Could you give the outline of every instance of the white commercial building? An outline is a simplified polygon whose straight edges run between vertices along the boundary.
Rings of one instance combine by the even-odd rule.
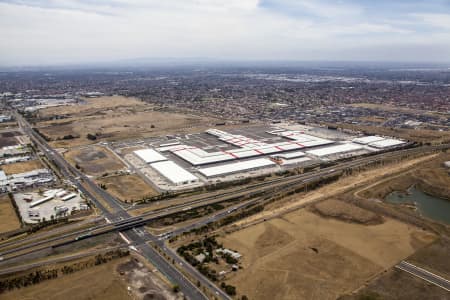
[[[363,136],[365,137],[361,137],[353,139],[352,142],[369,146],[375,148],[381,149],[399,146],[400,145],[405,144],[405,142],[403,141],[391,138],[387,138],[378,136]]]
[[[375,142],[379,141],[384,140],[384,138],[379,136],[363,136],[365,137],[361,137],[353,139],[352,142],[360,144],[364,144],[365,145]]]
[[[138,150],[133,152],[146,163],[153,163],[167,160],[167,158],[158,152],[153,149],[141,149],[143,150]]]
[[[399,146],[400,145],[405,144],[405,142],[399,140],[393,139],[382,139],[384,140],[377,141],[369,144],[370,147],[381,149]]]
[[[291,159],[281,159],[281,160],[280,164],[284,166],[290,165],[294,165],[303,163],[311,160],[311,158],[303,156],[304,157],[300,157]]]
[[[196,176],[192,174],[172,161],[161,161],[154,163],[150,164],[150,166],[167,179],[173,184],[177,185],[193,183],[199,180]]]
[[[277,165],[269,159],[261,158],[258,159],[250,160],[232,163],[222,165],[213,167],[203,168],[198,170],[201,174],[207,177],[223,176],[235,173],[246,171],[254,170],[265,167],[273,166]]]
[[[0,192],[4,192],[6,191],[8,182],[7,177],[4,171],[0,170]]]
[[[48,196],[47,196],[43,198],[36,200],[32,202],[31,202],[29,207],[31,208],[46,202],[53,199],[55,195],[53,194]]]
[[[336,145],[335,146],[325,147],[324,148],[307,151],[308,154],[320,157],[336,154],[340,154],[364,149],[364,147],[360,145],[349,143],[346,144]]]
[[[296,152],[283,153],[272,155],[270,156],[274,158],[289,159],[297,158],[305,156],[305,153],[302,151],[294,151]]]

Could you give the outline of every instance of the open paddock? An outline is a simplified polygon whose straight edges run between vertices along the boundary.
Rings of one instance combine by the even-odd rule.
[[[22,173],[32,171],[34,170],[44,168],[39,160],[32,160],[30,161],[29,161],[14,163],[1,166],[1,169],[8,175]]]
[[[226,282],[237,287],[238,294],[247,296],[251,299],[334,299],[343,294],[355,290],[382,271],[390,268],[422,247],[434,240],[435,236],[429,233],[391,219],[386,219],[384,223],[376,225],[364,225],[340,221],[335,219],[321,217],[312,213],[305,208],[268,221],[254,225],[227,235],[219,240],[228,248],[235,250],[242,254],[241,269],[227,278]]]
[[[134,98],[129,98],[118,96],[86,99],[86,103],[69,106],[48,108],[39,111],[38,116],[42,121],[38,122],[38,130],[51,140],[54,147],[71,147],[95,142],[88,139],[86,134],[97,135],[97,140],[104,139],[112,141],[133,138],[140,138],[163,135],[171,133],[186,133],[204,130],[209,126],[217,121],[217,119],[160,110],[149,104]],[[57,115],[65,115],[66,118],[58,120],[47,120]],[[61,139],[70,135],[76,138],[70,139]]]
[[[10,199],[9,200],[9,196],[5,195],[0,197],[0,233],[2,233],[14,230],[20,228],[20,223],[13,206]]]
[[[141,178],[135,174],[130,175],[126,175],[112,176],[104,178],[98,179],[97,182],[104,185],[109,193],[110,193],[121,201],[126,202],[133,202],[141,200],[144,198],[146,198],[158,195],[158,192],[150,186]]]

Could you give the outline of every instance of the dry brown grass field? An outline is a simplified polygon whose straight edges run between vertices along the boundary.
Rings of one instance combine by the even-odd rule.
[[[449,298],[449,292],[403,271],[397,269],[393,269],[384,274],[354,294],[343,296],[341,300],[357,300],[370,295],[374,300],[407,300],[440,299],[444,300]],[[445,278],[450,278],[450,241],[446,238],[441,238],[418,251],[406,260],[412,263]]]
[[[0,197],[0,233],[2,233],[14,230],[20,228],[20,223],[13,207],[11,201],[7,195],[5,195]]]
[[[86,137],[88,133],[98,135],[98,139],[117,140],[129,138],[138,138],[163,135],[170,133],[186,133],[204,130],[217,121],[216,119],[185,114],[160,111],[151,105],[133,98],[129,98],[118,96],[86,99],[86,104],[79,104],[71,106],[54,107],[41,110],[38,116],[45,117],[50,117],[58,115],[67,115],[65,119],[38,122],[38,127],[41,133],[53,140],[52,147],[70,147],[94,143]],[[74,139],[60,140],[66,135],[72,135],[78,137]]]
[[[108,192],[120,200],[124,202],[133,202],[138,201],[145,197],[150,197],[154,196],[159,193],[150,186],[141,178],[135,174],[131,175],[126,175],[112,176],[98,179],[97,182],[106,186]]]
[[[132,299],[128,293],[126,284],[115,271],[118,265],[126,261],[125,259],[115,260],[102,265],[93,267],[51,280],[45,281],[41,283],[27,287],[10,291],[0,295],[1,299],[6,300],[31,299],[35,300],[60,299],[68,300],[101,299],[119,300]]]
[[[37,169],[43,168],[43,166],[39,160],[32,160],[30,161],[20,162],[1,166],[1,169],[8,175],[21,173],[31,171]]]
[[[42,300],[46,299],[63,300],[69,300],[73,299],[82,300],[105,299],[120,300],[135,299],[133,300],[143,299],[148,300],[152,299],[161,300],[182,300],[182,295],[173,293],[171,284],[158,273],[151,272],[155,267],[142,258],[131,255],[130,256],[114,259],[100,265],[91,266],[73,273],[65,275],[60,271],[58,278],[46,280],[40,283],[18,289],[10,290],[0,294],[0,299],[31,299]],[[92,256],[73,260],[64,263],[50,264],[49,265],[11,275],[4,275],[5,278],[10,278],[26,275],[35,270],[59,270],[65,266],[75,266],[79,264],[92,263],[96,259]]]
[[[382,224],[374,225],[362,225],[319,216],[304,208],[285,215],[232,233],[220,239],[224,246],[243,253],[242,263],[243,269],[229,276],[227,282],[237,287],[238,293],[253,299],[334,299],[340,295],[355,290],[384,270],[390,268],[422,247],[432,242],[436,237],[432,234],[394,220],[386,218]],[[361,216],[361,211],[355,209],[356,217]]]

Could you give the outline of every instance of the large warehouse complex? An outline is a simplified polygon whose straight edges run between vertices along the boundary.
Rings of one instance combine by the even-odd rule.
[[[138,150],[134,150],[131,155],[137,158],[140,164],[136,165],[135,160],[128,156],[124,157],[130,164],[139,169],[153,182],[163,190],[177,189],[221,181],[231,180],[248,176],[256,176],[286,169],[316,164],[322,161],[335,160],[403,146],[406,142],[388,137],[374,136],[360,136],[348,135],[346,139],[333,135],[333,131],[303,126],[287,126],[281,127],[261,126],[227,130],[210,129],[203,133],[156,138],[119,146],[122,148],[138,146]]]

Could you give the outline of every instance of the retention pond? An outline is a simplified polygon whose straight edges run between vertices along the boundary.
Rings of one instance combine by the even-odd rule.
[[[438,221],[443,223],[450,224],[450,201],[432,196],[425,193],[418,189],[414,186],[411,186],[407,191],[407,193],[395,191],[391,193],[385,198],[386,202],[394,204],[408,204],[415,205],[419,213],[425,217]]]

